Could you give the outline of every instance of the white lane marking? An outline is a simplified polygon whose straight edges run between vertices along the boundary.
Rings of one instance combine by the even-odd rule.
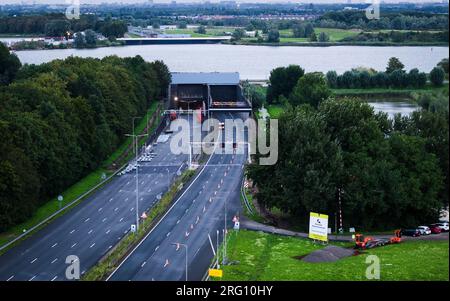
[[[89,218],[88,218],[84,221],[87,222],[91,219]]]
[[[121,238],[121,236],[119,236],[117,240],[120,240]]]
[[[35,262],[37,259],[36,257],[35,259],[34,259],[30,262],[31,264]]]
[[[72,248],[76,246],[77,244],[78,243],[74,243],[71,247]]]
[[[116,211],[118,210],[118,207],[117,207],[113,210]]]
[[[72,234],[76,231],[75,230],[74,228],[71,232],[70,230],[70,234]]]
[[[36,276],[35,274],[33,277],[28,280],[28,281],[32,281]]]
[[[99,212],[103,210],[103,207],[102,207],[98,209],[98,213]]]
[[[112,248],[112,246],[111,244],[108,248],[108,250]]]
[[[15,275],[13,275],[10,277],[5,281],[9,281],[14,278]]]
[[[51,264],[55,263],[58,259],[56,257],[51,263]]]
[[[148,188],[148,192],[151,192],[151,187],[149,190]]]
[[[158,245],[155,249],[155,253],[159,248],[159,246]]]
[[[89,232],[88,230],[88,234],[91,234],[93,232],[92,228]]]
[[[123,221],[123,217],[118,221],[121,222]]]
[[[96,244],[94,243],[89,247],[91,248]]]
[[[52,281],[56,280],[58,276],[54,276],[51,281]]]
[[[58,243],[54,243],[56,244],[53,244],[51,248],[53,248],[58,245]]]
[[[133,207],[129,210],[132,211],[134,210],[134,207]]]
[[[127,202],[129,198],[127,197],[125,200],[125,202]]]
[[[144,261],[141,265],[141,269],[146,263],[146,261]]]
[[[108,201],[111,202],[112,202],[113,198],[112,198]]]
[[[168,232],[166,235],[167,238],[171,233],[172,232]]]
[[[125,184],[128,185],[130,184],[130,181],[129,181]]]
[[[108,230],[104,233],[109,234],[110,230],[109,228]]]
[[[106,218],[105,218],[101,221],[104,222],[108,219]]]
[[[180,222],[180,220],[177,220],[176,224],[179,224]]]

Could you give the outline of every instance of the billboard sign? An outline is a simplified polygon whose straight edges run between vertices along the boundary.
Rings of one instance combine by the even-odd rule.
[[[316,240],[324,241],[328,241],[328,215],[311,212],[310,213],[309,234],[309,238]]]

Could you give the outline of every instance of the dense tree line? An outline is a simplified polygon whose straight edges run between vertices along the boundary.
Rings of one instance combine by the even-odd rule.
[[[28,34],[52,36],[66,36],[68,32],[74,33],[90,29],[101,33],[107,37],[122,37],[127,30],[127,26],[125,22],[120,20],[114,20],[110,18],[105,18],[103,21],[94,15],[81,15],[80,19],[68,20],[63,14],[46,14],[44,15],[28,15],[13,17],[6,17],[0,18],[0,33],[5,34]]]
[[[398,227],[407,227],[434,222],[439,218],[440,210],[448,204],[448,111],[434,112],[425,110],[415,112],[409,117],[396,117],[394,121],[388,119],[385,113],[375,113],[372,107],[362,101],[354,99],[343,99],[337,100],[330,98],[320,102],[317,109],[307,106],[294,106],[287,110],[279,119],[278,161],[275,165],[267,166],[252,164],[248,169],[248,174],[257,186],[257,198],[259,203],[268,208],[276,208],[294,217],[306,227],[310,211],[329,214],[332,220],[342,208],[344,228],[353,227],[364,230],[383,230]],[[339,208],[339,197],[342,204]]]
[[[365,11],[361,10],[356,11],[340,11],[328,12],[321,16],[315,23],[317,27],[340,28],[344,29],[351,28],[357,28],[371,30],[391,29],[396,30],[429,30],[433,29],[448,30],[449,23],[448,20],[448,14],[434,14],[414,12],[408,13],[410,12],[383,13],[379,19],[375,19],[369,20],[365,15]]]
[[[334,71],[328,71],[326,75],[328,85],[332,88],[345,88],[349,89],[368,88],[421,88],[426,85],[428,78],[427,74],[425,72],[421,72],[416,68],[412,69],[408,72],[404,71],[404,66],[397,58],[392,57],[389,61],[385,72],[378,72],[372,69],[360,68],[356,68],[339,75]],[[441,86],[445,78],[445,72],[443,68],[437,65],[430,73],[429,78],[432,84],[436,86]]]
[[[130,132],[130,116],[142,116],[151,103],[163,96],[171,77],[165,64],[159,61],[147,63],[139,56],[124,59],[112,56],[101,59],[70,57],[65,60],[57,60],[41,65],[26,65],[21,68],[12,83],[0,87],[0,156],[0,231],[19,223],[34,213],[37,207],[58,194],[98,167],[101,162],[110,155],[125,138],[124,134]]]

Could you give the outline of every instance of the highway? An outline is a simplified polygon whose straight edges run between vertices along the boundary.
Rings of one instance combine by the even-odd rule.
[[[107,184],[67,213],[53,221],[44,228],[7,251],[0,258],[0,281],[66,280],[65,273],[67,266],[65,262],[67,256],[72,255],[78,256],[82,274],[95,264],[121,239],[129,232],[131,224],[135,223],[136,216],[135,171],[131,171],[123,175],[116,176]],[[170,151],[170,140],[152,147],[156,155],[151,162],[140,162],[139,175],[139,215],[157,202],[159,196],[166,192],[171,182],[187,161],[188,155],[183,154],[175,155]],[[193,126],[200,126],[193,121]]]
[[[147,280],[185,280],[186,252],[185,248],[181,247],[177,250],[175,243],[185,244],[188,248],[188,280],[201,280],[212,260],[213,252],[208,237],[210,233],[215,248],[217,238],[222,239],[222,233],[226,222],[228,229],[232,224],[233,215],[239,215],[241,210],[239,190],[243,174],[243,166],[247,157],[245,153],[246,145],[237,145],[245,150],[243,154],[233,154],[232,144],[226,143],[227,154],[222,153],[221,145],[209,158],[197,176],[176,201],[163,218],[130,254],[124,260],[108,279],[113,281],[122,280],[142,281]],[[222,135],[222,139],[227,142],[236,141],[228,130]],[[218,119],[242,117],[237,115],[223,114],[215,116]],[[227,211],[227,220],[223,219]],[[216,235],[219,230],[219,237]]]

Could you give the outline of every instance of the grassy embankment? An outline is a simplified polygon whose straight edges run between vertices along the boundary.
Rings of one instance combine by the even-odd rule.
[[[165,30],[166,35],[167,34],[190,34],[192,38],[193,37],[206,37],[225,36],[226,31],[227,32],[232,32],[236,29],[232,27],[211,27],[213,28],[206,27],[206,34],[200,34],[196,32],[196,29],[171,29]]]
[[[136,244],[140,242],[160,218],[167,210],[173,202],[178,193],[182,188],[192,177],[196,172],[192,170],[186,170],[180,177],[171,187],[169,190],[155,206],[151,208],[147,215],[147,219],[143,221],[140,225],[139,231],[134,234],[130,233],[120,240],[120,242],[93,267],[83,276],[82,280],[93,281],[104,280],[120,263],[125,256]]]
[[[61,203],[61,208],[75,200],[80,196],[99,184],[103,181],[102,176],[104,173],[107,177],[113,173],[113,171],[110,167],[113,162],[117,162],[116,166],[119,167],[127,161],[133,154],[129,151],[131,148],[132,137],[128,137],[112,155],[102,163],[98,169],[92,172],[60,194],[65,198]],[[59,204],[56,197],[39,207],[35,214],[26,221],[0,234],[0,245],[2,245],[22,234],[24,229],[28,229],[37,224],[59,210]],[[138,133],[143,131],[146,126],[147,116],[153,116],[158,109],[159,103],[154,102],[149,109],[146,116],[140,120],[136,127],[136,132]],[[149,131],[151,132],[157,125],[159,121],[159,115],[158,115],[152,127]],[[72,204],[74,205],[59,214],[61,215],[67,212],[77,204]],[[145,138],[140,140],[140,145],[144,144]],[[5,251],[3,249],[0,254]]]
[[[399,244],[386,246],[365,251],[361,255],[344,258],[335,262],[323,263],[307,263],[294,257],[302,256],[324,247],[309,240],[250,231],[241,230],[230,234],[227,253],[229,261],[239,261],[236,265],[223,266],[224,274],[223,280],[236,280],[240,281],[259,280],[267,281],[274,280],[366,280],[365,271],[368,266],[365,262],[367,255],[377,255],[380,260],[380,280],[385,281],[416,280],[436,280],[449,281],[449,247],[448,240],[440,241],[428,241],[420,240],[403,242]],[[342,243],[338,246],[352,246]]]

